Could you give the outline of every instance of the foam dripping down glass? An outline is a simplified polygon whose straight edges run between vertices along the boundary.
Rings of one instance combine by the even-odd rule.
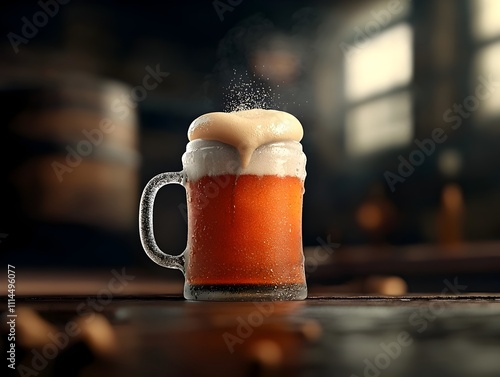
[[[288,113],[271,110],[256,109],[230,113],[209,113],[197,118],[191,125],[188,132],[189,143],[182,158],[183,168],[181,172],[159,174],[145,186],[140,203],[140,232],[142,245],[148,256],[160,266],[179,269],[185,274],[184,298],[195,300],[245,301],[266,300],[302,300],[307,296],[302,243],[302,200],[304,188],[306,158],[300,143],[303,134],[302,127],[297,119]],[[160,250],[155,241],[153,231],[153,205],[157,191],[163,186],[172,183],[183,184],[187,193],[188,223],[188,239],[186,248],[180,256],[169,255]]]

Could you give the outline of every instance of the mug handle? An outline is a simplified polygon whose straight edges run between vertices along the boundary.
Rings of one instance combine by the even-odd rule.
[[[144,189],[140,200],[139,217],[140,238],[143,247],[146,253],[152,261],[163,267],[181,270],[184,274],[185,270],[185,259],[183,254],[176,256],[164,253],[158,246],[155,240],[153,228],[153,210],[155,198],[158,191],[161,187],[170,184],[179,184],[184,186],[184,173],[182,172],[170,172],[158,174],[148,182]]]

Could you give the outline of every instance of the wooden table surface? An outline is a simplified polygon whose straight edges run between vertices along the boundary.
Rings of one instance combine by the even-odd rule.
[[[57,270],[17,268],[15,311],[15,360],[17,372],[7,368],[9,361],[4,358],[4,369],[16,376],[77,376],[81,377],[96,376],[243,376],[448,377],[500,377],[500,293],[479,292],[476,273],[481,275],[481,281],[489,281],[493,292],[497,286],[500,263],[497,244],[484,243],[465,246],[445,253],[432,247],[403,248],[399,255],[389,250],[344,249],[322,255],[316,248],[305,250],[306,256],[316,258],[318,263],[314,271],[308,270],[309,297],[305,301],[285,302],[203,302],[187,301],[182,298],[182,273],[162,269],[138,270],[121,267],[98,270]],[[0,325],[2,354],[10,355],[9,324],[6,283],[1,288],[4,316]],[[432,276],[431,293],[414,292],[398,280],[398,276],[409,277]],[[401,287],[406,295],[378,296],[372,292],[397,292]],[[338,285],[331,282],[349,276],[357,278]],[[397,277],[387,284],[376,276]],[[8,277],[1,275],[0,280],[6,282]]]
[[[50,376],[339,376],[361,376],[500,377],[500,295],[386,296],[346,296],[310,297],[304,301],[284,302],[188,302],[178,295],[112,295],[103,290],[96,295],[40,295],[16,298],[16,361],[19,375]],[[3,355],[8,349],[6,321],[4,316],[1,340]]]

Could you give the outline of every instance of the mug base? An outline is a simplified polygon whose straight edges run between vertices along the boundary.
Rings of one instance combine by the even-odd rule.
[[[305,284],[231,284],[209,285],[194,285],[186,283],[184,289],[184,296],[187,300],[208,301],[281,301],[304,300],[307,296],[307,285]]]

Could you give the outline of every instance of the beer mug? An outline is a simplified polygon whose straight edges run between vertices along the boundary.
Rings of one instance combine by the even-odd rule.
[[[299,142],[293,141],[276,142],[263,145],[255,150],[248,165],[242,168],[237,148],[220,142],[198,139],[188,143],[182,158],[183,170],[178,172],[161,173],[150,180],[145,187],[140,202],[140,235],[143,248],[149,257],[156,263],[164,267],[182,270],[185,276],[184,297],[190,300],[244,301],[290,300],[301,300],[307,297],[302,240],[302,202],[306,172],[306,157]],[[155,197],[159,189],[167,184],[179,184],[185,187],[187,195],[188,231],[187,246],[181,255],[170,255],[163,252],[156,243],[153,232],[153,209]]]

